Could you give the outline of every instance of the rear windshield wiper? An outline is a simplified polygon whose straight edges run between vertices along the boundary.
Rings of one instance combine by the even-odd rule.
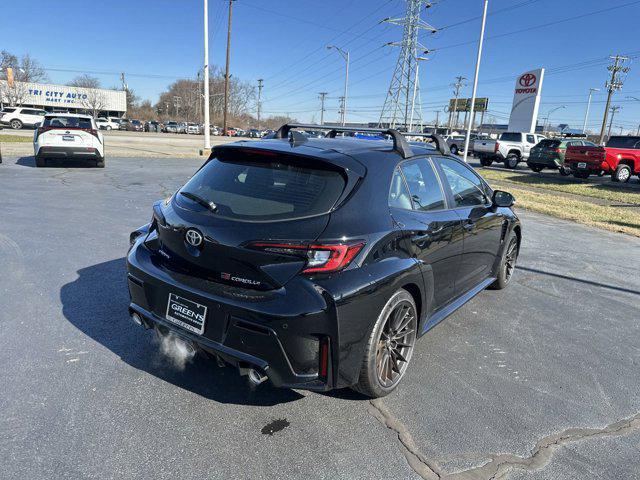
[[[180,191],[179,193],[189,199],[197,203],[206,208],[211,212],[215,213],[218,207],[214,202],[205,199],[195,194],[191,193],[187,191]]]

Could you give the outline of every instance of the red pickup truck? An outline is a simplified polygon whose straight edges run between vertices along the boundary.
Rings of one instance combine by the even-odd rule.
[[[627,182],[634,174],[640,176],[640,136],[612,136],[603,147],[568,146],[565,157],[565,167],[569,167],[576,178],[588,178],[590,174],[598,174],[605,173],[610,174],[614,182]]]

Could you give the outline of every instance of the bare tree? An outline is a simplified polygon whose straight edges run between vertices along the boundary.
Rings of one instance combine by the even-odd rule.
[[[48,77],[45,71],[37,60],[33,59],[30,55],[26,54],[21,57],[17,75],[16,76],[16,80],[23,82],[43,82],[48,81]]]
[[[100,80],[96,77],[87,74],[83,74],[76,77],[71,81],[67,84],[68,86],[85,88],[91,88],[96,89],[101,88],[101,84]]]
[[[82,95],[81,102],[82,106],[88,111],[89,111],[95,119],[101,111],[104,110],[107,104],[107,100],[106,97],[102,91],[98,89],[86,89],[84,94]]]
[[[6,80],[0,80],[0,102],[12,106],[19,106],[25,101],[28,91],[25,83],[15,81],[11,87]]]

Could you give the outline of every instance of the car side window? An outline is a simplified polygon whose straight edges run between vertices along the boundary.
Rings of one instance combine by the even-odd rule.
[[[431,163],[425,158],[408,161],[402,164],[401,168],[407,183],[413,204],[414,210],[427,211],[440,210],[445,208],[444,195],[437,177]]]
[[[530,143],[536,143],[534,135],[527,135],[526,138],[527,142]]]
[[[394,170],[392,178],[388,201],[390,207],[406,209],[412,209],[412,204],[408,190],[399,167]],[[238,181],[245,181],[239,178]]]
[[[485,185],[479,177],[467,167],[452,159],[441,157],[438,160],[453,196],[456,208],[483,205],[487,203],[487,196],[485,190]]]

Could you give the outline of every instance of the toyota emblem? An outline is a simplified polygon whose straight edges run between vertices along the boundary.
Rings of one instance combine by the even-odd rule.
[[[529,87],[535,84],[536,80],[536,76],[534,74],[528,73],[523,75],[522,75],[519,80],[519,84],[523,87]]]
[[[201,245],[203,241],[203,237],[201,233],[198,231],[194,229],[188,229],[185,234],[185,239],[187,243],[195,247],[197,247]]]

